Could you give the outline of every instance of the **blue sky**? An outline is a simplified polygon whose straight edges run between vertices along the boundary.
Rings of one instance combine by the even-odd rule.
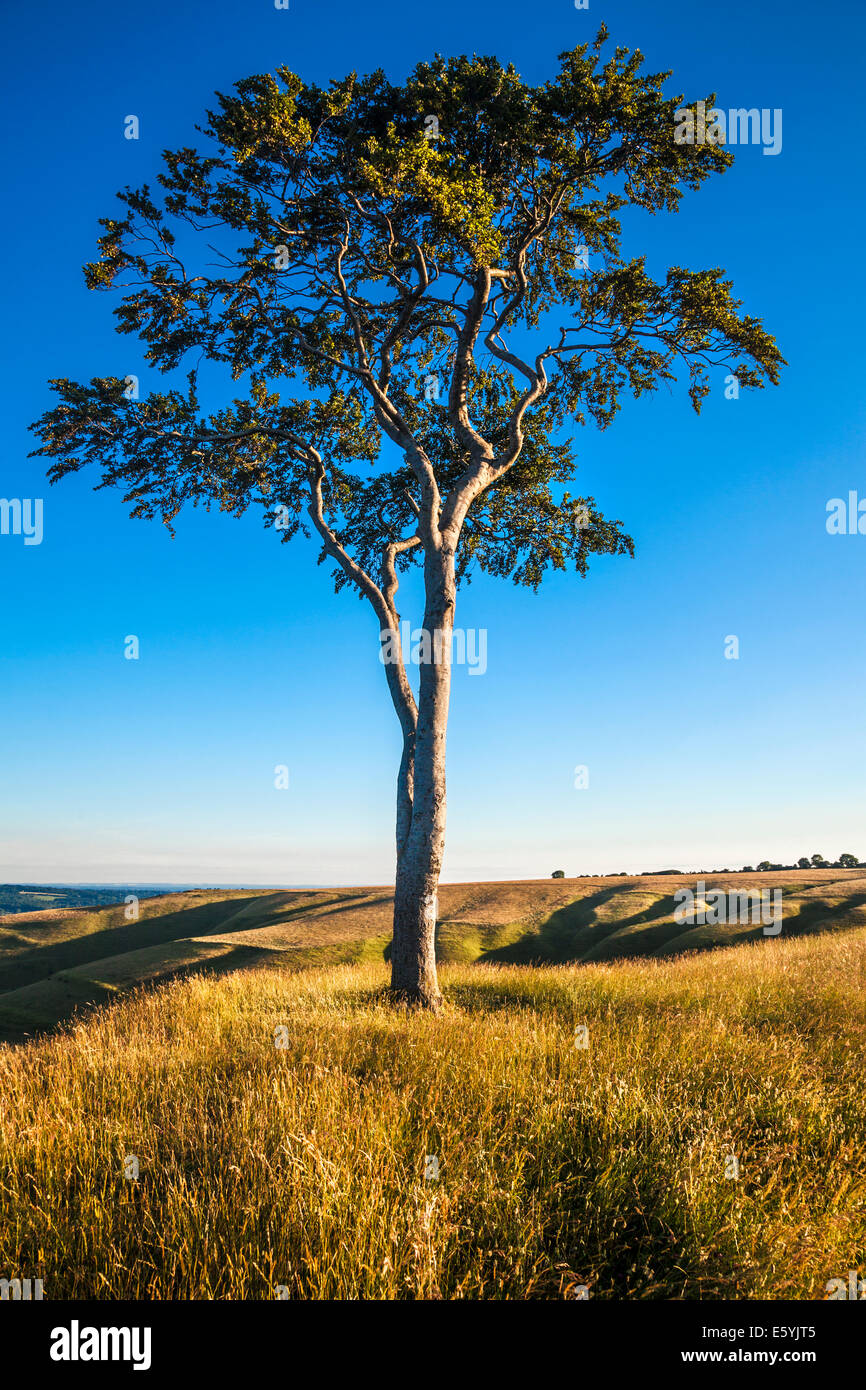
[[[861,118],[863,7],[852,0],[834,6],[832,25],[805,0],[731,0],[721,9],[656,0],[594,0],[581,12],[568,0],[442,0],[423,6],[295,0],[282,12],[265,0],[155,1],[131,9],[89,0],[80,6],[19,7],[5,22],[6,216],[0,226],[7,306],[0,496],[45,499],[43,544],[0,535],[0,880],[383,884],[393,873],[393,799],[399,740],[368,607],[334,592],[310,545],[279,546],[257,517],[183,514],[174,541],[159,524],[129,521],[119,499],[84,474],[48,491],[26,426],[49,406],[48,377],[141,374],[143,392],[161,380],[142,366],[134,341],[114,334],[111,297],[86,292],[80,270],[119,188],[155,179],[161,149],[189,143],[214,90],[282,63],[315,82],[381,66],[396,80],[433,53],[494,52],[536,83],[553,74],[558,54],[608,24],[615,41],[644,51],[650,71],[673,68],[672,92],[718,93],[718,106],[783,109],[782,152],[739,148],[733,169],[687,198],[679,216],[631,219],[628,251],[647,252],[651,268],[725,266],[748,310],[762,316],[789,363],[781,387],[726,401],[721,373],[699,420],[682,389],[629,404],[608,432],[581,431],[578,485],[635,537],[636,557],[598,560],[586,579],[557,575],[536,594],[482,577],[461,595],[457,624],[487,630],[487,672],[455,671],[449,743],[449,825],[444,880],[724,866],[847,850],[866,857],[863,601],[866,536],[826,534],[827,500],[866,488],[864,460],[862,184],[852,149]],[[140,140],[123,139],[124,116],[139,116]],[[140,637],[140,661],[123,659],[126,635]],[[274,789],[275,765],[289,766],[289,789]],[[739,636],[740,660],[724,659],[727,635]],[[589,767],[589,787],[574,788],[575,765]],[[402,612],[421,620],[411,585]]]

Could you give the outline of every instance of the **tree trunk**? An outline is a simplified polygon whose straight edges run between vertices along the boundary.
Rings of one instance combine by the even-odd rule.
[[[398,861],[394,908],[391,992],[401,1002],[437,1010],[442,1000],[437,977],[435,955],[436,912],[439,865],[434,859],[410,856]]]
[[[445,758],[450,681],[451,647],[455,602],[454,553],[442,547],[425,556],[425,580],[426,602],[424,628],[429,640],[429,660],[421,660],[417,724],[412,747],[406,741],[398,782],[398,847],[393,930],[391,991],[400,1001],[437,1010],[442,1000],[436,972],[435,941],[438,884],[444,849],[446,813]],[[405,813],[411,803],[411,818]]]

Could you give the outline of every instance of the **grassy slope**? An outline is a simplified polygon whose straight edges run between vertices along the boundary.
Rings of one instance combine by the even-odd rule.
[[[142,900],[140,920],[127,923],[122,906],[93,911],[48,911],[0,916],[0,1040],[16,1042],[137,984],[162,982],[201,969],[221,974],[240,968],[281,964],[294,968],[382,959],[390,937],[391,894],[387,889],[355,889],[322,891],[200,890]],[[550,880],[444,886],[440,891],[439,958],[448,963],[557,963],[661,955],[762,937],[760,927],[685,927],[673,921],[674,893],[681,886],[694,886],[694,877],[648,876],[638,878]],[[862,871],[825,870],[795,874],[706,876],[707,887],[783,887],[784,934],[847,928],[866,922],[866,877]]]
[[[0,1269],[44,1278],[46,1297],[272,1297],[278,1284],[304,1297],[568,1297],[583,1283],[595,1298],[822,1298],[828,1281],[866,1264],[866,1098],[862,1084],[866,927],[841,932],[766,940],[714,953],[574,966],[450,965],[442,970],[448,1006],[439,1018],[394,1009],[382,1002],[383,962],[300,972],[282,967],[187,978],[136,993],[37,1043],[0,1049]],[[123,1180],[123,1158],[138,1155],[139,1181]],[[428,1153],[441,1162],[439,1182],[422,1179]],[[739,1157],[740,1180],[725,1180],[726,1155]],[[576,1026],[587,1025],[589,1048],[575,1047]],[[274,1029],[286,1025],[289,1046],[274,1048]]]

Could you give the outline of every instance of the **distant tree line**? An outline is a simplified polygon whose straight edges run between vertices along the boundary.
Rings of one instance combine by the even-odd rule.
[[[773,863],[767,860],[760,861],[756,866],[746,865],[739,871],[744,873],[818,869],[840,869],[866,868],[866,862],[859,860],[857,856],[849,853],[842,853],[836,861],[827,861],[822,854],[815,853],[809,857],[801,856],[795,864]],[[574,876],[581,878],[610,877],[642,877],[668,875],[679,875],[684,872],[676,868],[663,870],[643,871],[636,875],[630,875],[625,871],[601,875],[581,874]],[[697,874],[728,874],[736,871],[726,868],[710,870],[706,869],[693,871]],[[551,878],[566,878],[564,869],[553,870]]]
[[[827,861],[822,854],[815,853],[809,857],[801,856],[795,864],[778,864],[765,860],[758,863],[754,869],[750,866],[744,866],[742,872],[762,872],[795,869],[803,870],[814,869],[826,869],[837,868],[848,869],[860,867],[866,867],[855,855],[848,853],[842,853],[836,861]]]

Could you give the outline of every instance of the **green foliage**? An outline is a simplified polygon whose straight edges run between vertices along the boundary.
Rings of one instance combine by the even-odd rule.
[[[96,377],[87,385],[56,379],[57,404],[34,425],[53,482],[91,462],[102,470],[101,486],[120,485],[133,515],[173,521],[185,502],[239,513],[256,502],[289,540],[311,517],[342,583],[363,587],[387,557],[396,570],[418,562],[441,528],[456,550],[459,579],[476,568],[536,587],[548,568],[585,571],[590,554],[632,552],[619,521],[605,520],[594,499],[572,496],[575,425],[609,426],[626,392],[638,397],[684,374],[695,410],[709,389],[709,371],[724,366],[748,389],[777,381],[782,357],[758,318],[743,314],[721,269],[672,268],[656,282],[642,258],[624,259],[618,213],[623,207],[674,213],[683,194],[731,163],[731,153],[717,146],[674,143],[675,114],[684,98],[663,95],[667,74],[644,74],[641,55],[618,47],[604,60],[605,30],[565,55],[553,80],[535,87],[491,56],[422,62],[401,87],[377,73],[333,82],[326,91],[283,68],[239,82],[208,114],[203,148],[165,152],[158,197],[149,187],[121,192],[122,216],[103,220],[98,259],[84,270],[91,288],[119,291],[118,329],[142,339],[150,366],[169,375],[189,359],[224,367],[243,390],[226,408],[206,416],[199,408],[196,365],[184,385],[129,400],[119,377]]]

